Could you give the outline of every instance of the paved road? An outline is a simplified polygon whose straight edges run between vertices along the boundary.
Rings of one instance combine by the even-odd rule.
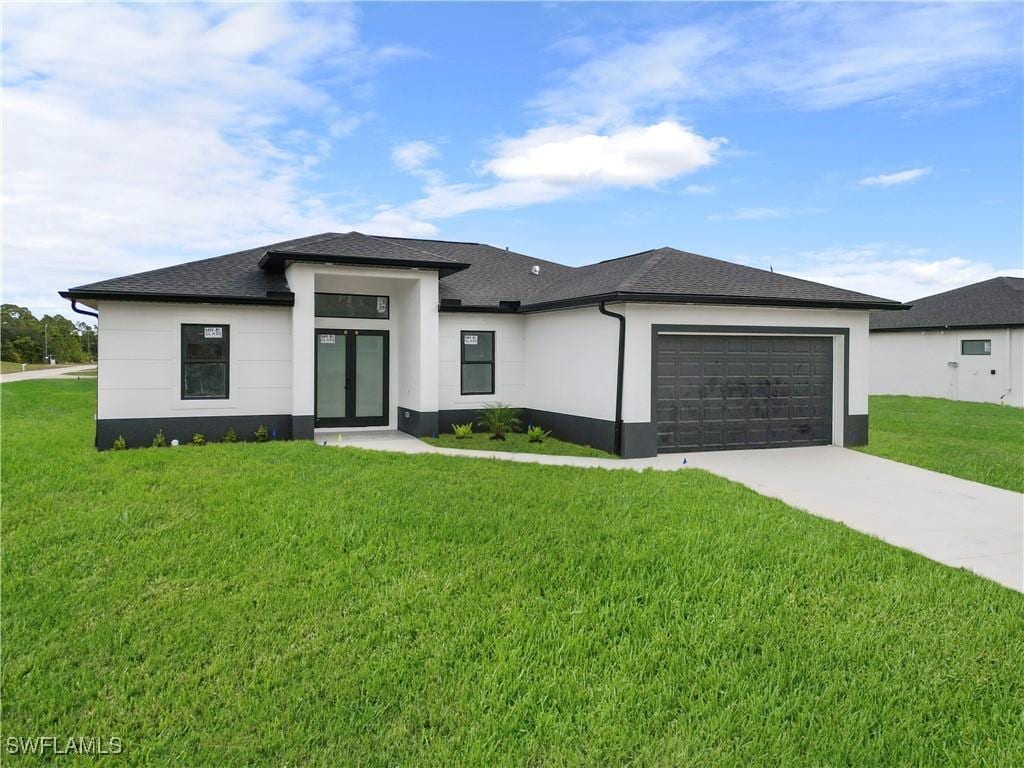
[[[96,369],[96,364],[89,364],[85,365],[65,366],[55,366],[42,369],[0,375],[0,383],[5,383],[25,380],[55,378],[59,378],[65,374],[94,370]]]
[[[534,455],[524,453],[469,451],[434,447],[403,433],[390,431],[340,433],[317,431],[317,440],[333,445],[412,453],[433,453],[544,464],[641,470],[678,470],[685,466],[705,469],[818,516],[841,522],[855,529],[946,564],[967,569],[1024,593],[1024,495],[834,446],[676,454],[666,454],[646,459],[624,460]]]

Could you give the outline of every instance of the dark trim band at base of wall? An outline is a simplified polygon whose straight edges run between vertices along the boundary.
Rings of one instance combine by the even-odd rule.
[[[437,412],[437,434],[451,434],[453,425],[458,424],[470,423],[475,426],[479,411],[478,409],[450,409]]]
[[[438,434],[438,412],[419,412],[399,405],[398,412],[398,430],[417,437],[434,436]]]
[[[657,430],[655,423],[635,423],[623,422],[622,427],[622,448],[621,458],[625,459],[655,457],[658,451],[657,438]]]
[[[869,431],[869,414],[861,415],[846,415],[844,425],[844,447],[868,445]]]
[[[531,409],[523,409],[523,429],[533,424],[551,432],[554,437],[615,454],[615,421]]]
[[[300,440],[302,439],[309,440],[314,440],[315,417],[311,415],[306,416],[291,416],[292,426],[291,439]]]
[[[523,430],[532,425],[536,425],[550,431],[555,438],[590,446],[611,453],[615,451],[615,430],[613,421],[526,408],[520,408]],[[451,434],[453,424],[473,423],[475,425],[480,409],[453,409],[439,411],[437,415],[437,433]]]
[[[289,414],[276,415],[200,416],[155,418],[103,419],[96,421],[96,447],[101,450],[110,449],[119,436],[123,437],[128,448],[149,447],[158,431],[162,430],[168,444],[175,439],[182,445],[189,444],[196,433],[202,434],[208,442],[221,442],[229,429],[234,429],[239,442],[254,442],[254,432],[260,425],[265,426],[271,440],[289,440],[293,438],[293,419],[310,417],[293,417]],[[310,429],[309,438],[313,435]]]

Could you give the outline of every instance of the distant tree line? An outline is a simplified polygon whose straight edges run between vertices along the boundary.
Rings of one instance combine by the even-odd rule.
[[[37,319],[28,308],[9,304],[1,304],[0,312],[0,357],[3,361],[19,363],[44,363],[48,355],[60,363],[87,362],[95,360],[97,355],[97,336],[94,328],[84,322],[74,322],[60,315],[46,315]]]

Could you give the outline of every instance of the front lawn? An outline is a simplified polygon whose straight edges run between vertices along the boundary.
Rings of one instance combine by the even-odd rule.
[[[605,458],[619,458],[613,454],[589,446],[563,441],[548,436],[542,443],[529,442],[526,433],[508,433],[505,440],[492,440],[488,434],[475,433],[468,437],[459,440],[452,434],[443,434],[436,437],[426,437],[421,439],[430,444],[447,448],[488,451],[504,451],[567,456],[579,456]]]
[[[433,455],[397,455],[296,443],[216,445],[97,453],[91,448],[96,381],[66,379],[3,384],[2,736],[119,736],[125,749],[110,765],[487,766],[564,765],[764,766],[957,765],[1024,765],[1024,595],[801,512],[703,471],[638,472],[552,467]],[[34,756],[17,764],[54,763]]]
[[[864,452],[986,484],[1024,493],[1024,409],[983,403],[968,403],[935,398],[899,396],[871,396],[869,405],[870,417],[869,445],[861,448]]]

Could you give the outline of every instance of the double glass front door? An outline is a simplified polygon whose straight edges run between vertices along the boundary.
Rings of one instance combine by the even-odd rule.
[[[383,426],[388,424],[388,332],[375,330],[332,330],[316,330],[316,363],[315,424],[319,427],[342,426]]]

